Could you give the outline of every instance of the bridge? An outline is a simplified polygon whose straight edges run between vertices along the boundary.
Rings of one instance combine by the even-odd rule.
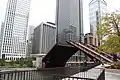
[[[68,45],[66,45],[56,44],[48,53],[42,60],[43,68],[41,68],[33,70],[23,70],[5,71],[6,72],[2,71],[0,73],[0,80],[61,80],[80,80],[105,80],[105,72],[104,68],[94,68],[97,66],[101,64],[108,63],[112,63],[113,61],[113,56],[110,55],[104,52],[101,52],[97,51],[97,47],[96,47],[93,45],[87,44],[71,41],[70,40],[68,41],[67,42]],[[79,50],[85,53],[85,54],[93,61],[89,63],[77,62],[76,63],[80,65],[70,66],[66,66],[67,63],[71,63],[67,61],[69,60],[69,58],[73,55]],[[89,76],[88,78],[88,74],[91,76],[90,78]],[[96,77],[92,77],[93,76],[97,76]],[[92,71],[92,75],[91,73]],[[119,61],[119,58],[118,59]]]
[[[106,53],[102,52],[98,52],[97,50],[98,49],[92,46],[92,45],[81,43],[76,42],[72,41],[68,41],[66,42],[70,45],[63,45],[65,46],[58,44],[56,44],[48,54],[44,57],[42,61],[44,65],[45,68],[50,68],[61,67],[65,67],[66,64],[70,57],[78,51],[80,50],[81,51],[85,53],[89,58],[95,62],[97,61],[103,64],[106,63],[112,63],[113,61],[112,56]]]

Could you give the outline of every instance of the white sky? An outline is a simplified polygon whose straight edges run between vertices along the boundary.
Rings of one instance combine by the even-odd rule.
[[[56,4],[56,0],[32,0],[31,3],[30,14],[29,21],[29,25],[33,25],[36,26],[40,24],[42,22],[50,21],[51,22],[55,22],[55,18]],[[84,20],[84,32],[87,33],[88,33],[90,28],[89,27],[89,12],[88,3],[92,0],[83,0],[83,12],[84,16],[83,14]],[[108,5],[108,11],[112,11],[117,10],[120,8],[120,0],[106,0],[106,1]],[[0,25],[3,21],[4,22],[5,13],[7,4],[7,0],[0,0]]]

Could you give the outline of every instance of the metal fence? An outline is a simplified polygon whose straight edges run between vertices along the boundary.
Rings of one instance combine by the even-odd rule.
[[[0,72],[0,80],[49,80],[51,77],[51,80],[52,80],[53,76],[43,76],[39,73],[41,72],[36,70],[32,70],[26,71],[28,70],[24,71],[10,71]]]
[[[0,80],[94,80],[94,79],[79,77],[74,77],[59,75],[54,75],[46,76],[42,76],[37,72],[39,71],[19,71],[21,72],[7,73],[3,73],[1,76]],[[102,80],[102,79],[101,78],[101,80]]]
[[[54,75],[53,80],[93,80],[95,79],[86,78],[78,77],[74,77],[66,76]]]
[[[93,78],[93,75],[92,77],[88,75],[90,74],[94,74],[86,71],[82,73],[78,73],[78,74],[72,76],[58,75],[54,75],[54,76],[53,80],[105,80],[105,69],[100,69],[100,72],[97,73],[96,77]],[[96,69],[97,71],[97,68]],[[95,76],[96,75],[94,75],[94,76]]]
[[[1,70],[0,75],[0,80],[93,80],[95,79],[85,78],[85,75],[86,77],[88,73],[87,70],[92,68],[96,66],[98,64],[94,64],[90,66],[91,65],[89,65],[85,67],[85,66],[79,68],[78,70],[81,72],[83,72],[83,74],[81,75],[78,76],[80,77],[76,77],[69,75],[63,75],[59,74],[61,75],[57,74],[53,73],[54,74],[49,74],[45,75],[41,74],[41,70],[27,70],[13,71],[4,71],[2,72]],[[102,72],[100,72],[99,76],[98,74],[98,79],[95,80],[104,80],[105,76],[105,74],[103,73],[105,73],[103,69]]]

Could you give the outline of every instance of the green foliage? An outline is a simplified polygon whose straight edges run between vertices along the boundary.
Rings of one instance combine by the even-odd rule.
[[[0,66],[5,66],[5,60],[1,59],[0,60]]]
[[[106,52],[111,53],[120,53],[120,13],[118,12],[115,12],[107,14],[103,17],[101,24],[99,26],[98,24],[98,29],[97,34],[100,41],[102,41],[103,44],[101,45],[99,49]]]
[[[13,67],[18,68],[20,68],[20,64],[14,64]]]
[[[24,61],[22,59],[19,64],[20,64],[20,67],[23,67],[24,63]]]
[[[32,67],[33,67],[33,62],[32,64],[33,58],[22,58],[19,60],[7,62],[5,60],[1,59],[0,60],[0,67],[6,67],[19,68]]]
[[[11,61],[9,62],[10,66],[13,66],[15,62],[13,61]]]
[[[33,63],[30,61],[28,61],[26,65],[30,67],[33,67]]]
[[[100,48],[102,50],[109,53],[120,53],[120,37],[119,36],[111,35],[110,35],[107,40],[104,40],[104,44],[101,45]]]
[[[16,60],[15,63],[15,64],[19,64],[20,62],[20,60]]]

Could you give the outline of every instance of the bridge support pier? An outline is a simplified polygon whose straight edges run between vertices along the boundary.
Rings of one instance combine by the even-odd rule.
[[[43,68],[44,66],[42,62],[42,60],[44,56],[37,56],[36,59],[36,67],[39,68]]]

